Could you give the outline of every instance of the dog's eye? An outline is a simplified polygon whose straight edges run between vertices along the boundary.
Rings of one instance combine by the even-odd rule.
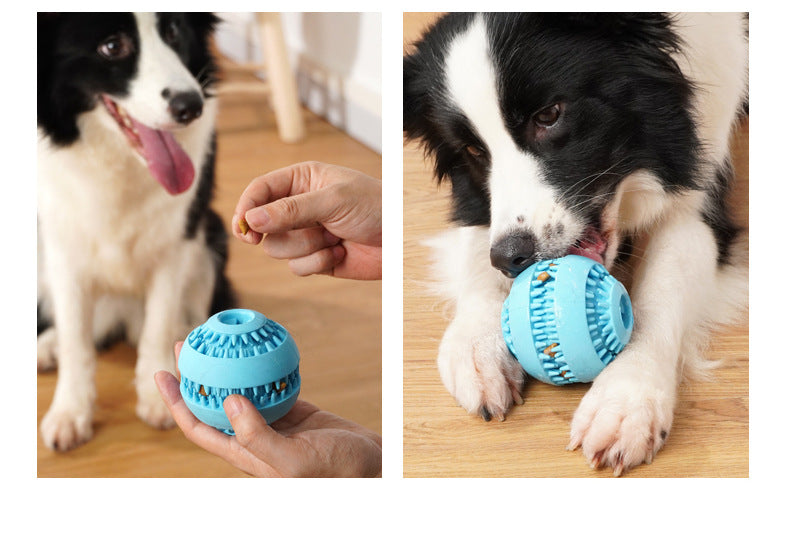
[[[473,145],[469,145],[464,148],[466,153],[473,158],[478,159],[484,156],[484,151],[478,147]]]
[[[561,104],[554,104],[539,111],[533,115],[533,119],[536,125],[543,128],[547,128],[553,126],[559,120],[562,110]]]
[[[173,44],[177,42],[180,36],[180,30],[177,21],[170,21],[165,29],[165,39],[168,43]]]
[[[118,34],[109,37],[98,46],[97,51],[101,56],[111,60],[120,60],[126,58],[131,55],[134,49],[133,43],[130,37],[125,34]]]

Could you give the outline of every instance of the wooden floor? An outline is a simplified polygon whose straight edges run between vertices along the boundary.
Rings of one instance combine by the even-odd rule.
[[[283,324],[292,333],[301,352],[302,398],[327,410],[381,433],[381,283],[342,280],[319,276],[298,279],[289,273],[286,263],[268,258],[260,249],[231,239],[228,272],[239,298],[239,305],[257,310]],[[100,355],[96,375],[98,394],[93,441],[63,455],[47,449],[38,435],[38,477],[227,477],[245,475],[187,440],[179,430],[159,431],[148,427],[135,417],[134,364],[135,352],[123,343]],[[237,199],[248,182],[261,173],[301,161],[318,160],[354,168],[381,179],[381,156],[311,114],[307,114],[307,138],[301,144],[287,145],[278,141],[272,112],[263,98],[234,96],[222,100],[218,122],[218,153],[216,198],[213,206],[229,224]],[[53,395],[56,373],[38,375],[38,423],[47,410]]]
[[[581,384],[559,388],[532,381],[527,386],[524,405],[515,407],[504,422],[485,422],[459,408],[440,381],[435,361],[439,341],[447,323],[446,312],[436,299],[427,293],[425,268],[428,252],[419,242],[441,230],[447,215],[447,190],[437,188],[420,150],[409,142],[404,149],[404,418],[403,449],[404,477],[609,477],[612,470],[591,471],[580,452],[564,451],[569,435],[569,424],[575,409],[589,385]],[[715,381],[685,386],[680,390],[673,429],[665,447],[650,466],[640,466],[625,475],[632,477],[747,477],[749,473],[749,431],[748,328],[746,324],[716,334],[708,357],[724,360],[723,367],[715,372]],[[740,222],[748,225],[749,120],[741,125],[734,139],[737,191],[734,202]],[[435,14],[404,14],[404,43],[410,43]]]

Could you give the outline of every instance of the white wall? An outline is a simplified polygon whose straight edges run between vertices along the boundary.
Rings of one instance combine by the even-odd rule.
[[[301,102],[314,112],[376,151],[381,153],[381,85],[382,28],[380,13],[286,13],[282,14],[283,28],[292,66],[296,74]],[[262,59],[252,13],[218,13],[224,22],[218,27],[217,43],[222,53],[239,62],[257,62]]]

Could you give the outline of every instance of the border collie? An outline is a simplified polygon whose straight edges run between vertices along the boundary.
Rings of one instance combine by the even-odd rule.
[[[41,371],[58,366],[58,378],[52,404],[41,424],[42,439],[49,448],[65,451],[91,439],[95,390],[94,377],[97,345],[122,332],[139,349],[136,367],[137,416],[158,429],[174,425],[154,383],[152,374],[161,369],[175,371],[172,347],[196,324],[231,302],[231,291],[224,275],[227,249],[225,230],[218,216],[208,208],[214,183],[214,120],[217,103],[211,92],[217,70],[207,47],[216,19],[212,14],[146,13],[39,13],[38,18],[38,269],[38,366]]]
[[[631,290],[636,326],[630,344],[596,379],[578,407],[571,424],[569,450],[580,447],[593,467],[611,467],[615,476],[643,462],[650,463],[670,432],[678,385],[683,369],[703,368],[701,351],[711,325],[731,321],[748,305],[746,238],[728,215],[725,200],[733,178],[727,141],[748,97],[748,18],[740,14],[465,14],[444,15],[404,58],[404,133],[421,142],[434,165],[437,179],[451,181],[454,228],[437,240],[440,282],[455,305],[455,313],[439,346],[438,363],[442,381],[461,406],[487,419],[503,419],[512,404],[520,403],[525,375],[509,354],[500,330],[500,311],[514,276],[536,261],[576,252],[612,267],[642,235],[645,250],[635,269]]]

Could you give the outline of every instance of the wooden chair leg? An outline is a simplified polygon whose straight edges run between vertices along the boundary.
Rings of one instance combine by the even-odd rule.
[[[271,102],[275,115],[281,140],[291,143],[301,140],[305,134],[304,121],[299,103],[295,78],[290,68],[281,21],[279,13],[257,13],[257,19],[262,48],[267,68],[266,72],[271,92]]]

